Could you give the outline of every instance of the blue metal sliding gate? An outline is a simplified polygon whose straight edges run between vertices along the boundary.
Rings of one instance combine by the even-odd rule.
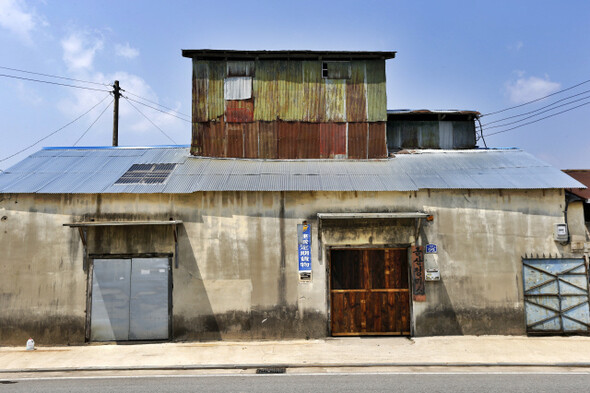
[[[563,259],[539,258],[537,259],[523,259],[524,301],[527,333],[561,334],[588,333],[590,329],[590,314],[588,294],[588,279],[585,260],[581,258]]]

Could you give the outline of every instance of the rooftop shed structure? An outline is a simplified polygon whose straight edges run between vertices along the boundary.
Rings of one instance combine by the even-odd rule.
[[[339,158],[362,159],[382,158],[387,156],[386,135],[387,112],[386,107],[385,60],[395,58],[395,52],[307,51],[238,51],[216,50],[183,50],[182,55],[193,60],[193,116],[191,154],[198,156],[279,159]]]

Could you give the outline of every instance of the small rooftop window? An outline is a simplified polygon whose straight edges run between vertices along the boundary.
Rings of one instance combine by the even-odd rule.
[[[166,163],[162,164],[133,164],[114,184],[160,184],[165,182],[176,165],[177,164]]]

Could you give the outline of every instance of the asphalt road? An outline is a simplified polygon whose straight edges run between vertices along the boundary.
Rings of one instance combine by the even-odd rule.
[[[553,374],[505,373],[483,374],[469,373],[447,374],[427,374],[413,373],[411,374],[332,374],[258,375],[198,376],[172,376],[65,378],[27,379],[0,380],[0,392],[102,392],[150,393],[155,392],[255,392],[259,393],[272,392],[408,392],[416,393],[453,392],[485,393],[490,392],[521,392],[525,393],[560,392],[582,393],[588,391],[590,384],[590,374]]]

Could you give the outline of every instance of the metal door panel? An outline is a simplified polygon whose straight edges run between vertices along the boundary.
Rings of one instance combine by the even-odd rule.
[[[131,272],[131,264],[129,259],[111,259],[105,260],[95,259],[93,266],[92,289],[91,320],[91,340],[98,341],[128,340],[129,324],[129,291]]]
[[[132,258],[130,302],[129,313],[130,317],[129,340],[144,340],[169,339],[169,258]]]
[[[590,311],[588,295],[588,279],[584,259],[551,259],[523,259],[523,270],[525,314],[528,333],[543,332],[567,333],[588,332],[590,325]]]

